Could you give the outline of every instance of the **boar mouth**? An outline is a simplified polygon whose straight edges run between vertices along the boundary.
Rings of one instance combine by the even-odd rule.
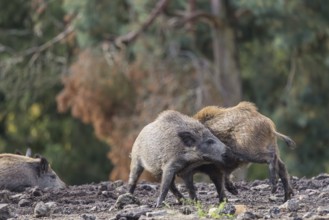
[[[222,154],[223,162],[224,167],[229,168],[233,168],[237,166],[235,165],[242,162],[242,160],[230,150],[226,151],[223,155]]]
[[[219,160],[219,158],[211,156],[207,156],[203,155],[202,158],[204,161],[213,163],[217,163]]]

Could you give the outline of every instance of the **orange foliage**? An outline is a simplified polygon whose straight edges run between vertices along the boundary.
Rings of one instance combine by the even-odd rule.
[[[184,74],[175,74],[173,70],[175,66],[167,63],[152,63],[152,72],[148,69],[143,68],[143,62],[138,60],[128,65],[118,59],[115,64],[108,63],[102,54],[86,50],[81,52],[77,60],[70,68],[70,75],[63,78],[64,89],[57,97],[58,110],[63,113],[71,108],[71,114],[85,123],[89,123],[93,125],[96,134],[100,139],[104,140],[110,145],[111,149],[108,156],[114,166],[110,176],[112,180],[119,179],[128,180],[130,160],[129,156],[133,142],[141,129],[147,124],[156,118],[159,113],[166,109],[174,109],[191,115],[202,107],[195,103],[196,97],[200,89],[197,81],[196,72],[191,70]],[[212,97],[212,102],[204,101],[200,105],[213,104],[213,100],[219,101],[216,97]],[[150,180],[149,176],[143,177]]]

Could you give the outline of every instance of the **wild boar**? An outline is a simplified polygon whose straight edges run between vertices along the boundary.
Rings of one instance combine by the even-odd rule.
[[[156,207],[160,206],[164,200],[169,190],[180,200],[183,196],[176,187],[174,181],[176,175],[188,173],[197,166],[211,162],[216,163],[220,163],[224,162],[226,155],[226,146],[221,142],[203,125],[195,119],[182,114],[176,111],[168,110],[160,114],[157,119],[143,128],[133,144],[131,155],[131,160],[129,180],[129,192],[133,194],[139,177],[143,171],[145,169],[154,175],[157,179],[161,179],[160,194],[157,200]]]
[[[209,106],[204,108],[194,115],[194,118],[198,120],[206,126],[220,140],[231,149],[232,154],[234,154],[236,158],[229,163],[228,162],[226,167],[213,165],[204,165],[197,168],[191,173],[185,176],[186,185],[189,186],[190,198],[196,198],[195,191],[193,185],[193,173],[198,172],[207,173],[215,185],[221,202],[225,196],[222,185],[225,178],[225,186],[230,193],[235,194],[239,193],[229,178],[231,172],[243,164],[251,162],[256,163],[265,163],[269,164],[270,181],[272,186],[272,193],[276,192],[277,188],[277,174],[281,178],[285,194],[285,201],[291,198],[294,193],[290,183],[287,170],[279,155],[279,151],[277,143],[277,137],[283,139],[289,147],[294,147],[295,143],[292,139],[276,131],[275,126],[271,119],[259,113],[255,105],[249,102],[240,102],[238,105],[230,108],[222,108],[214,106]]]
[[[37,186],[41,188],[64,188],[66,185],[57,175],[51,168],[47,160],[43,157],[37,158],[33,158],[25,156],[13,154],[0,154],[0,189],[7,189],[13,191],[23,191],[27,187],[32,187]]]

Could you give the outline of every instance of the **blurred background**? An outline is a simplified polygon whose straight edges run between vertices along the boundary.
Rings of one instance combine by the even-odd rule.
[[[322,172],[329,172],[329,119],[329,3],[325,0],[278,0],[274,1],[262,0],[155,0],[0,0],[0,151],[13,153],[18,150],[24,153],[29,146],[33,152],[46,156],[54,169],[69,185],[120,179],[127,180],[130,162],[129,151],[139,131],[165,109],[175,109],[191,116],[205,105],[233,106],[242,100],[254,102],[262,113],[274,120],[278,130],[294,139],[298,147],[291,151],[283,142],[279,142],[282,158],[292,175],[309,177]],[[248,171],[248,179],[267,178],[268,170],[266,165],[252,165]]]

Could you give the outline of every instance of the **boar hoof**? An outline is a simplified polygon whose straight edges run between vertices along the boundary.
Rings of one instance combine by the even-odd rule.
[[[233,188],[228,189],[229,192],[234,195],[238,195],[239,192],[238,191],[235,187]]]
[[[286,201],[291,199],[294,194],[293,191],[288,191],[290,192],[286,192],[285,195],[284,202],[286,202]]]
[[[163,203],[163,201],[160,201],[160,197],[159,199],[158,197],[155,208],[159,208],[162,207]]]
[[[238,195],[238,191],[236,187],[231,183],[230,184],[226,184],[225,188],[232,194],[234,195]]]
[[[226,195],[225,194],[220,196],[219,197],[219,203],[227,202],[228,201]]]
[[[183,198],[179,198],[181,199],[176,199],[176,202],[178,205],[182,205],[184,203],[185,199]]]

